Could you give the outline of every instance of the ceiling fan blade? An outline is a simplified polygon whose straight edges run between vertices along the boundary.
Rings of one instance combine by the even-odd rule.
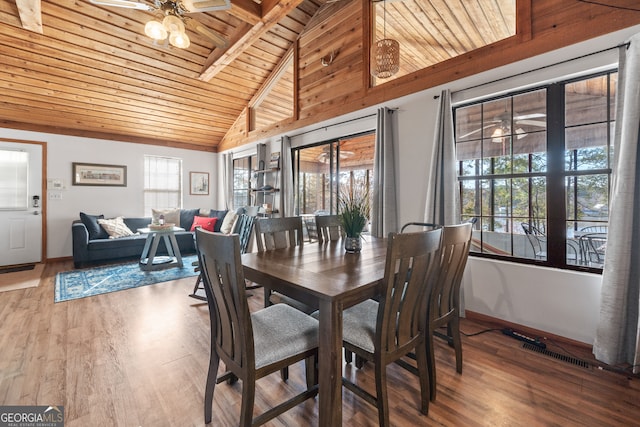
[[[517,121],[518,125],[524,125],[540,127],[546,127],[546,121],[532,120],[519,120]]]
[[[229,43],[227,39],[221,34],[205,26],[196,20],[194,19],[187,19],[186,22],[188,28],[204,36],[209,39],[215,44],[217,48],[224,49],[228,47]]]
[[[543,113],[530,113],[532,114],[528,114],[518,115],[514,116],[514,120],[518,121],[523,120],[539,118],[543,118],[547,115]]]
[[[214,11],[227,10],[231,8],[231,4],[230,0],[182,0],[181,2],[183,7],[190,13],[199,12],[207,12]]]
[[[494,127],[494,125],[492,124],[487,124],[489,125],[485,125],[482,129],[476,129],[458,137],[457,139],[464,139],[475,134],[483,131],[486,129]]]
[[[156,9],[152,6],[143,2],[124,0],[90,0],[91,3],[98,5],[105,6],[109,6],[142,10],[151,11]]]

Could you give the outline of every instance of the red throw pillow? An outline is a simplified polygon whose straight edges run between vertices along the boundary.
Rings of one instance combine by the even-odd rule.
[[[213,232],[217,218],[215,217],[208,217],[194,216],[193,224],[190,231],[195,231],[196,227],[202,227],[202,229]]]

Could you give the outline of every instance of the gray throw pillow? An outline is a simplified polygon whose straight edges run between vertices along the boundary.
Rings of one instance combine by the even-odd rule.
[[[191,229],[195,215],[199,215],[200,209],[180,209],[180,222],[179,226],[184,229],[188,231]]]
[[[98,219],[104,219],[104,215],[90,215],[80,211],[80,219],[87,229],[89,234],[89,240],[102,239],[108,239],[109,235],[103,227],[98,223]]]
[[[228,211],[229,210],[211,210],[208,216],[214,218],[212,217],[218,218],[214,227],[214,231],[216,232],[220,232],[220,229],[222,225],[224,219]]]

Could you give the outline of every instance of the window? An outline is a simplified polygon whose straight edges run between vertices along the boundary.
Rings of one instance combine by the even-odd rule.
[[[15,150],[0,150],[0,210],[26,210],[28,207],[28,181],[29,153]]]
[[[254,168],[256,170],[257,156],[255,155],[234,159],[233,160],[233,207],[240,207],[252,205],[251,196],[251,192],[255,185],[252,185],[252,175]]]
[[[359,135],[322,143],[317,145],[294,148],[293,153],[294,170],[296,192],[295,197],[296,213],[309,215],[322,214],[337,214],[338,196],[341,191],[346,191],[358,187],[369,188],[371,194],[375,133],[367,133]]]
[[[375,86],[480,48],[510,37],[516,34],[516,0],[485,0],[442,2],[419,0],[374,1],[372,3],[372,46],[378,41],[384,39],[393,39],[399,42],[399,72],[388,78],[373,78],[372,84]],[[520,13],[524,13],[521,6]]]
[[[154,156],[144,156],[144,207],[146,216],[151,216],[152,209],[182,208],[182,160],[177,158],[173,158]]]
[[[456,150],[458,163],[462,220],[475,216],[479,218],[479,230],[475,232],[472,251],[494,257],[516,259],[562,268],[601,269],[607,230],[614,116],[616,72],[608,73],[552,84],[532,90],[462,106],[455,108]]]

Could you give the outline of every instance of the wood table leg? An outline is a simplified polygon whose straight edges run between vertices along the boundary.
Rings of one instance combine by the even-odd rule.
[[[320,300],[319,309],[319,425],[323,427],[330,427],[342,426],[342,310],[337,302]]]

